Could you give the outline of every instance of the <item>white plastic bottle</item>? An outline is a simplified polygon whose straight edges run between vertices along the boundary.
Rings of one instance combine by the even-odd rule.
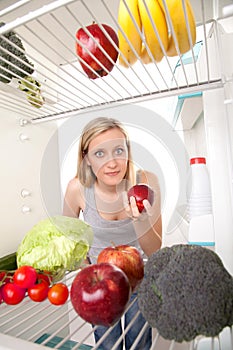
[[[213,247],[215,246],[214,231],[213,217],[212,212],[212,206],[211,189],[209,176],[207,167],[206,166],[206,159],[203,157],[190,158],[191,176],[190,192],[188,200],[188,213],[190,222],[189,227],[189,236],[188,238],[189,244],[196,244],[204,246]]]
[[[190,219],[196,216],[209,214],[212,213],[212,207],[211,192],[210,181],[208,171],[206,165],[206,159],[203,157],[190,158],[191,174],[191,190],[189,199],[188,203],[189,215],[189,219]]]

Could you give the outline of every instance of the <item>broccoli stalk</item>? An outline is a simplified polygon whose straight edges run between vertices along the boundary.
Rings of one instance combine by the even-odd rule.
[[[0,81],[4,83],[9,83],[13,77],[18,79],[18,81],[20,90],[26,92],[26,97],[29,103],[36,108],[40,108],[44,103],[44,99],[41,93],[41,84],[30,75],[34,72],[34,68],[32,63],[30,63],[25,54],[25,50],[20,38],[16,34],[14,31],[9,31],[0,37]],[[4,23],[0,23],[0,27],[4,25]]]
[[[145,318],[152,327],[157,328],[158,331],[165,339],[174,340],[178,342],[186,341],[190,341],[199,335],[210,337],[216,337],[225,327],[233,325],[233,278],[225,268],[219,256],[214,252],[204,247],[192,245],[183,245],[181,244],[163,248],[150,256],[146,264],[144,278],[138,290],[138,301],[140,309]]]

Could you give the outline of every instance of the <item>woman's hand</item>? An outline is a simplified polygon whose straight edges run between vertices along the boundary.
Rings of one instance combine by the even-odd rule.
[[[131,200],[128,200],[128,196],[126,191],[124,191],[122,195],[123,195],[123,199],[124,207],[128,217],[132,218],[134,220],[138,220],[143,221],[147,219],[148,219],[148,217],[152,216],[152,207],[147,199],[143,200],[143,204],[145,209],[146,210],[140,213],[137,206],[136,202],[135,197],[131,196],[130,199]]]
[[[130,217],[133,221],[134,226],[137,237],[140,245],[145,254],[149,256],[160,248],[162,243],[162,223],[159,205],[155,202],[152,207],[148,200],[144,200],[143,203],[146,210],[140,213],[137,207],[135,198],[131,196],[129,201],[128,199],[127,192],[123,192],[123,199],[124,207],[128,217]]]

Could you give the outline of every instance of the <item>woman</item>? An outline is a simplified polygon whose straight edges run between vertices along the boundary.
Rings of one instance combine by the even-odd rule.
[[[103,248],[112,244],[129,244],[137,247],[145,256],[149,256],[161,247],[162,233],[162,223],[160,205],[160,189],[157,177],[153,174],[146,171],[135,172],[132,160],[130,142],[127,134],[120,122],[111,118],[100,117],[89,122],[84,129],[80,139],[78,155],[78,163],[77,174],[68,184],[65,196],[63,215],[74,217],[78,217],[82,211],[84,220],[92,226],[94,233],[94,241],[89,253],[89,263],[95,263],[99,253]],[[134,196],[128,202],[127,190],[137,182],[146,183],[153,188],[155,195],[155,202],[151,206],[147,199],[143,201],[145,211],[139,213]],[[144,317],[140,314],[136,322],[125,335],[125,349],[129,349],[145,323]],[[101,349],[110,350],[122,333],[120,321],[118,322],[109,335],[101,344]],[[151,348],[151,329],[148,327],[136,348],[145,350]],[[125,328],[139,309],[135,301],[132,307],[125,313]],[[106,331],[107,327],[97,327],[95,334],[96,342]],[[122,342],[117,349],[122,350]],[[132,299],[136,297],[134,293]]]

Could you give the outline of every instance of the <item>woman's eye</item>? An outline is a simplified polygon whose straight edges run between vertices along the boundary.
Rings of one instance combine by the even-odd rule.
[[[117,148],[115,151],[116,155],[121,155],[124,151],[124,149],[122,148]]]
[[[104,153],[104,152],[100,150],[96,152],[95,151],[95,156],[99,157],[97,158],[103,157]]]

